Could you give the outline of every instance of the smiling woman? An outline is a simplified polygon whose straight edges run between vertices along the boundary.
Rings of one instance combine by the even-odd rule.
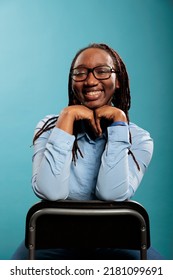
[[[69,74],[69,104],[58,116],[48,117],[38,124],[33,142],[35,148],[33,164],[33,190],[39,197],[52,200],[63,199],[96,199],[123,200],[131,197],[135,192],[151,159],[153,148],[153,143],[148,133],[129,123],[128,111],[130,107],[130,93],[128,76],[125,65],[117,53],[105,44],[92,44],[78,52],[72,62]],[[81,170],[88,161],[87,155],[90,148],[86,151],[85,145],[88,145],[88,141],[84,141],[83,134],[87,135],[89,142],[92,141],[97,149],[98,162],[93,167],[94,173],[89,177],[81,179],[79,185],[75,184],[79,179]],[[144,136],[144,139],[137,148],[133,145],[133,140],[137,135],[139,129]],[[109,168],[112,168],[112,178],[116,177],[116,183],[115,180],[110,184]],[[69,145],[66,146],[64,140],[67,138]],[[60,151],[54,154],[55,147]],[[77,165],[74,169],[73,162],[76,163],[77,158]],[[68,170],[68,176],[63,177],[66,172]],[[52,181],[51,188],[49,188],[51,178]],[[143,150],[140,158],[139,155],[141,150]],[[110,166],[110,159],[113,164]],[[119,142],[117,137],[121,137]],[[78,153],[82,156],[78,158]],[[83,192],[88,194],[86,197]],[[119,177],[115,175],[119,173]]]
[[[46,117],[37,125],[33,142],[34,143],[33,166],[32,186],[35,193],[40,199],[54,200],[65,199],[92,200],[96,199],[101,200],[123,201],[132,197],[136,191],[150,162],[153,151],[153,142],[148,132],[134,124],[130,123],[128,113],[130,106],[130,93],[128,76],[125,65],[117,53],[107,45],[103,44],[93,44],[88,47],[83,49],[78,52],[72,62],[69,74],[69,105],[58,115],[50,115]],[[24,259],[27,254],[23,244],[13,258]],[[46,254],[46,258],[51,259],[52,257],[57,259],[62,258],[59,250],[52,252],[49,250]],[[148,253],[148,259],[157,259],[161,258],[159,254],[154,254],[151,248]],[[129,253],[124,252],[127,257],[132,259],[137,258],[134,252]],[[72,255],[70,249],[65,252],[67,258]],[[81,258],[85,258],[85,252],[82,252]],[[45,252],[41,252],[41,258],[43,258]],[[115,252],[116,258],[118,258],[116,250]],[[72,258],[76,258],[74,253]]]
[[[95,109],[103,106],[104,105],[110,105],[113,96],[115,91],[116,87],[118,87],[118,83],[116,77],[113,60],[112,58],[105,50],[101,49],[91,48],[89,48],[80,53],[76,60],[74,64],[74,68],[71,72],[72,76],[72,89],[74,93],[77,100],[82,104],[91,109]],[[83,72],[81,78],[81,68]],[[76,76],[76,69],[78,73]]]

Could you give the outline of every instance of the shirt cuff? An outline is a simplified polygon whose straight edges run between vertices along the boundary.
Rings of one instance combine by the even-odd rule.
[[[125,122],[121,121],[115,121],[117,122],[113,122],[110,126],[126,126],[129,125]]]
[[[52,132],[49,138],[48,143],[49,143],[55,146],[61,147],[63,149],[72,149],[74,143],[75,137],[75,136],[68,133],[60,129],[55,127],[52,131]]]
[[[129,130],[127,125],[123,125],[125,126],[112,126],[108,127],[108,136],[109,142],[123,142],[131,144],[129,142]]]

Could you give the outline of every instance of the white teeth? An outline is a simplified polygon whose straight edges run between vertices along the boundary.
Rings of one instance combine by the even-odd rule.
[[[91,92],[87,92],[87,96],[88,95],[92,96],[97,95],[101,93],[101,91],[95,91]]]

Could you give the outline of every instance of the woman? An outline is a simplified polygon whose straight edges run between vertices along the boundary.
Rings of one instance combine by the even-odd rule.
[[[104,44],[92,44],[78,52],[72,62],[69,77],[69,105],[58,115],[50,115],[44,118],[37,126],[33,142],[34,146],[32,187],[35,193],[39,198],[51,200],[68,199],[90,200],[95,199],[120,201],[131,198],[137,189],[150,162],[153,151],[153,142],[148,132],[129,122],[130,94],[128,75],[124,63],[116,52],[108,46]],[[37,252],[37,259],[44,259],[85,258],[85,252],[82,252],[82,257],[77,251],[65,250],[46,250]],[[139,258],[134,251],[129,252],[125,251],[117,252],[116,250],[110,252],[114,259],[134,259]],[[12,258],[17,259],[25,258],[26,249],[25,250],[23,244]],[[154,256],[155,252],[151,248],[148,256],[152,259],[159,259],[159,254]],[[103,258],[106,258],[108,251],[104,251]],[[97,253],[95,258],[100,258]],[[101,255],[101,251],[97,250]]]

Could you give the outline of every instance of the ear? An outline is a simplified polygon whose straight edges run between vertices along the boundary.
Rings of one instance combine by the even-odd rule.
[[[119,89],[120,88],[120,84],[118,79],[116,79],[116,89]]]
[[[72,105],[77,105],[77,100],[75,99],[73,99],[72,103],[74,104]]]
[[[77,105],[82,104],[76,99],[78,98],[74,98],[76,97],[74,96],[72,101],[73,105]]]

